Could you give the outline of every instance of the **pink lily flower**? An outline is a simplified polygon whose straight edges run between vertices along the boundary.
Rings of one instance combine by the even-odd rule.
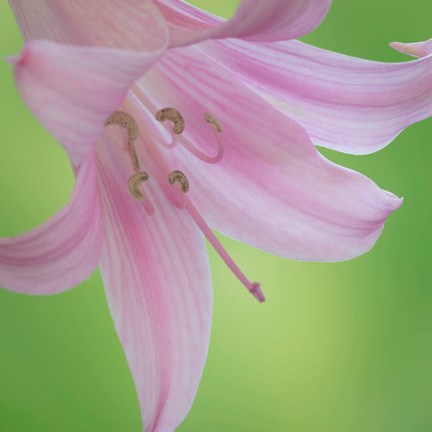
[[[432,115],[432,72],[430,56],[403,64],[387,64],[361,60],[318,49],[294,40],[317,27],[327,12],[332,0],[243,0],[233,20],[224,21],[178,0],[9,0],[27,42],[19,58],[12,59],[19,93],[39,120],[65,148],[77,178],[69,205],[33,231],[11,239],[0,239],[0,287],[26,294],[57,294],[81,283],[100,265],[110,309],[136,385],[146,432],[172,432],[182,421],[192,405],[206,359],[210,333],[212,304],[211,281],[205,245],[206,237],[240,281],[260,301],[265,300],[258,284],[249,281],[215,237],[211,228],[247,244],[287,258],[312,261],[343,261],[365,253],[375,244],[390,213],[401,205],[401,200],[362,175],[329,162],[315,149],[315,144],[350,153],[369,153],[385,146],[408,125]]]

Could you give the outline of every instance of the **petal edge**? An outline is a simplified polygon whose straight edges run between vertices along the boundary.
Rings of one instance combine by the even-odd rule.
[[[0,239],[0,286],[8,290],[21,293],[39,295],[56,294],[71,288],[87,279],[95,269],[102,253],[103,233],[103,225],[94,157],[92,153],[81,165],[70,202],[65,208],[39,227],[29,232],[10,239]]]

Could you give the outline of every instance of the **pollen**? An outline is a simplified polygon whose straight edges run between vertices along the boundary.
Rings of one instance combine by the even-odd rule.
[[[147,181],[149,178],[149,174],[145,172],[137,172],[139,173],[135,173],[132,177],[131,176],[128,182],[128,189],[131,194],[136,200],[140,200],[140,201],[144,199],[144,197],[143,193],[139,190],[139,186],[143,183]]]
[[[212,125],[215,129],[216,131],[220,133],[222,132],[222,128],[220,123],[218,119],[214,116],[208,112],[204,113],[204,119],[207,123]]]
[[[171,185],[174,185],[175,183],[179,183],[181,187],[183,192],[186,193],[189,191],[190,187],[188,179],[184,173],[180,171],[176,170],[172,172],[171,172],[169,176],[168,175],[168,180]]]
[[[134,141],[138,139],[140,133],[139,128],[135,120],[132,116],[127,113],[123,111],[116,111],[106,120],[105,126],[115,125],[119,126],[127,131],[128,139],[127,148],[132,165],[135,172],[139,172],[140,166],[139,159],[134,145]]]
[[[130,141],[136,140],[139,136],[139,128],[135,120],[132,116],[127,113],[123,111],[116,111],[106,120],[105,126],[117,125],[127,130],[128,137]]]
[[[155,117],[159,122],[163,122],[167,120],[171,121],[173,125],[173,132],[178,135],[182,134],[185,129],[185,121],[181,113],[177,109],[173,108],[165,108],[160,110],[156,113]]]

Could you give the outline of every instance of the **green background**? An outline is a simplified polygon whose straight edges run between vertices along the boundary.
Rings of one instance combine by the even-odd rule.
[[[277,258],[223,238],[224,243],[250,278],[262,281],[268,300],[264,305],[257,304],[247,295],[217,256],[210,250],[215,292],[214,324],[209,357],[198,395],[191,413],[179,430],[183,432],[207,431],[344,432],[427,432],[432,430],[432,364],[431,201],[432,119],[408,129],[386,149],[374,155],[357,157],[325,152],[333,160],[363,172],[383,187],[405,198],[404,206],[391,217],[381,238],[371,253],[350,262],[334,264],[297,263]],[[140,432],[140,417],[132,380],[109,316],[99,275],[95,274],[89,281],[64,294],[53,297],[27,297],[0,290],[0,432]],[[73,183],[72,173],[61,149],[28,112],[15,90],[10,64],[0,62],[0,237],[11,236],[41,223],[67,202]],[[327,19],[319,29],[303,39],[313,44],[345,53],[383,61],[404,61],[405,57],[389,49],[387,45],[391,40],[414,41],[431,38],[432,3],[428,0],[335,0]],[[3,0],[0,5],[0,56],[19,53],[22,42],[8,5]],[[195,0],[195,4],[229,17],[234,12],[237,1]]]

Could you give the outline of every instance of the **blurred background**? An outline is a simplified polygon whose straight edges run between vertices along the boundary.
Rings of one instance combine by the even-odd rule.
[[[334,264],[297,263],[277,258],[227,239],[221,239],[249,277],[262,283],[268,302],[261,306],[248,296],[220,259],[210,250],[215,299],[213,333],[208,361],[196,401],[180,432],[216,431],[257,432],[427,432],[432,430],[432,299],[431,250],[432,118],[408,129],[383,151],[369,156],[355,157],[325,151],[326,157],[366,174],[384,188],[406,198],[403,207],[390,217],[380,241],[370,253],[353,261]],[[0,432],[140,432],[140,417],[133,383],[107,309],[100,277],[97,273],[82,285],[57,297],[27,297],[0,290]],[[16,93],[10,64],[0,62],[0,237],[12,236],[36,226],[67,203],[74,179],[64,152],[30,114]],[[387,48],[391,40],[416,41],[431,38],[432,3],[428,0],[335,0],[326,21],[304,40],[314,45],[365,58],[386,61],[404,61],[408,58]],[[19,53],[23,43],[6,1],[0,3],[0,57]],[[193,0],[196,5],[229,18],[239,1]]]

